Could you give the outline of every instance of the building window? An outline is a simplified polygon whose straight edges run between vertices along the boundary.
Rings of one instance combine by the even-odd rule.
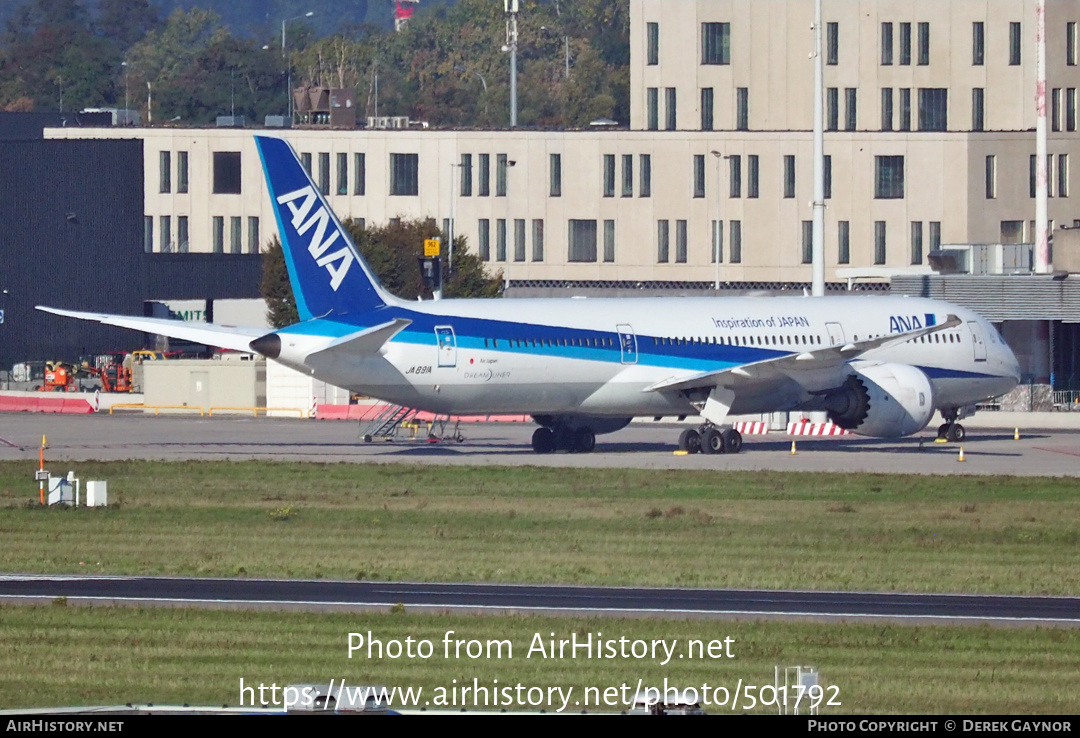
[[[669,220],[657,220],[657,263],[667,263],[669,260]]]
[[[1058,181],[1058,197],[1068,197],[1068,154],[1058,154],[1058,161],[1057,177]]]
[[[224,253],[224,216],[213,216],[213,252],[219,254]]]
[[[505,197],[507,194],[508,180],[508,171],[509,163],[507,154],[497,154],[496,184],[496,197]]]
[[[153,253],[153,235],[154,229],[152,216],[144,216],[144,253]]]
[[[929,65],[930,53],[930,46],[929,35],[930,31],[928,22],[919,22],[918,27],[918,65]]]
[[[647,65],[658,65],[659,28],[658,23],[650,22],[647,25]]]
[[[647,88],[647,130],[658,130],[658,88]]]
[[[725,65],[730,64],[730,23],[702,23],[702,65]]]
[[[472,154],[462,154],[460,164],[460,196],[467,197],[472,195]]]
[[[741,156],[736,155],[728,156],[729,164],[729,198],[741,198],[741,176],[742,172],[741,163]]]
[[[665,126],[666,130],[677,130],[676,96],[676,88],[670,87],[665,89]]]
[[[234,254],[238,254],[242,253],[242,219],[238,216],[234,216],[230,218],[230,252]]]
[[[569,245],[568,262],[597,262],[597,224],[595,220],[569,220]]]
[[[651,197],[651,154],[640,154],[639,179],[639,197]]]
[[[985,113],[984,106],[984,88],[973,88],[972,93],[972,131],[984,131],[985,123],[984,117]]]
[[[1050,112],[1049,116],[1052,131],[1057,132],[1061,131],[1061,88],[1052,88],[1050,98]]]
[[[507,259],[507,223],[506,219],[496,219],[496,260],[504,263]]]
[[[612,218],[604,221],[604,262],[610,263],[615,261],[615,222]]]
[[[737,88],[736,105],[736,126],[737,130],[748,130],[748,88]]]
[[[514,262],[522,262],[526,261],[526,223],[525,219],[514,219]]]
[[[311,175],[312,171],[312,157],[310,153],[305,152],[300,155],[302,167],[309,176]]]
[[[336,194],[341,195],[348,195],[348,155],[345,153],[337,153],[337,180]]]
[[[1066,88],[1065,123],[1066,131],[1073,132],[1077,130],[1077,93],[1076,88]]]
[[[366,158],[364,153],[356,153],[354,156],[354,179],[353,194],[357,196],[364,196],[366,193]]]
[[[923,261],[923,222],[913,221],[911,224],[911,250],[910,257],[912,265],[920,265]]]
[[[911,88],[901,88],[899,91],[899,131],[911,131]]]
[[[846,264],[850,263],[850,221],[838,221],[838,264]]]
[[[418,154],[397,154],[391,153],[391,181],[390,196],[418,196]]]
[[[980,66],[984,65],[985,31],[985,27],[983,22],[973,22],[972,27],[972,66]]]
[[[179,151],[177,154],[177,193],[187,193],[189,189],[189,185],[188,174],[189,170],[188,163],[188,151]]]
[[[549,158],[549,178],[550,182],[549,191],[549,196],[554,197],[561,197],[561,154],[551,154]]]
[[[783,160],[784,164],[783,198],[795,198],[795,155],[785,155]]]
[[[622,157],[622,176],[621,197],[633,197],[633,154],[624,154]]]
[[[1017,22],[1010,22],[1009,47],[1009,65],[1016,66],[1021,64],[1021,44],[1022,40],[1021,33],[1021,23]]]
[[[241,194],[241,152],[213,152],[213,194]]]
[[[748,190],[747,194],[748,198],[759,198],[759,159],[758,155],[748,155]]]
[[[329,195],[331,174],[330,173],[330,156],[328,152],[320,152],[319,157],[319,184],[320,192],[325,196]]]
[[[710,263],[723,262],[723,220],[711,220],[712,228],[712,247],[710,253]]]
[[[852,131],[856,130],[857,126],[857,90],[854,88],[845,88],[845,130]]]
[[[687,263],[687,220],[676,220],[676,257],[675,261],[678,263]]]
[[[168,194],[171,190],[171,152],[167,151],[161,151],[159,158],[159,192]]]
[[[813,250],[812,243],[813,225],[812,221],[805,220],[801,222],[802,242],[802,264],[808,264],[812,263]]]
[[[248,254],[256,254],[260,253],[259,217],[255,216],[248,216]]]
[[[900,23],[900,42],[899,65],[911,65],[911,23]]]
[[[941,222],[929,222],[929,250],[934,251],[940,250],[941,244]]]
[[[615,155],[611,154],[604,154],[603,177],[603,197],[614,197],[615,193],[616,165]]]
[[[881,23],[881,65],[886,66],[893,64],[893,23]]]
[[[893,128],[893,89],[884,87],[881,91],[881,131],[891,131]]]
[[[478,244],[479,258],[484,261],[490,261],[490,219],[479,219],[478,224]]]
[[[178,216],[177,221],[177,249],[178,253],[188,253],[189,249],[189,223],[188,216]]]
[[[919,131],[947,131],[947,96],[948,90],[944,88],[919,88]]]
[[[160,216],[160,249],[161,253],[169,253],[172,251],[171,230],[171,216]]]
[[[838,88],[828,88],[826,92],[826,129],[830,131],[834,131],[838,130],[839,109]]]
[[[996,198],[996,157],[993,155],[987,155],[985,159],[985,195],[986,199],[992,199]]]
[[[828,22],[826,25],[826,65],[838,65],[838,22]]]
[[[544,259],[544,219],[534,219],[532,222],[532,262],[542,262]]]
[[[701,198],[705,197],[705,155],[693,155],[693,198]]]
[[[741,263],[741,221],[734,220],[729,222],[730,230],[730,263]]]
[[[1032,154],[1029,158],[1029,198],[1036,198],[1037,162],[1036,155]]]
[[[714,100],[714,92],[713,88],[701,88],[701,129],[705,131],[710,131],[714,129],[714,115],[713,117],[714,108],[713,104]]]
[[[478,177],[479,181],[478,188],[478,196],[486,197],[490,195],[490,154],[478,154]]]
[[[1067,22],[1066,27],[1066,64],[1069,66],[1077,66],[1077,22]]]
[[[874,265],[884,265],[886,262],[887,249],[886,238],[886,225],[885,221],[875,221],[875,242]]]
[[[875,199],[902,199],[904,195],[904,156],[875,156],[876,172]]]
[[[823,180],[824,199],[831,199],[832,193],[832,164],[831,155],[823,155]]]

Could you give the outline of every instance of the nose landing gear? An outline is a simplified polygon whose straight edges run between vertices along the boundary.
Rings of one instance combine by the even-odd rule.
[[[958,442],[962,442],[966,436],[965,428],[957,422],[958,420],[960,411],[956,408],[942,410],[942,415],[946,422],[938,427],[937,436],[938,441]]]

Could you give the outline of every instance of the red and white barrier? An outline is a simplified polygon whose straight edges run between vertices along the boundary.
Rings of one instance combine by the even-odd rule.
[[[769,433],[768,423],[764,422],[737,422],[732,425],[734,429],[743,435],[765,435]]]
[[[816,424],[803,420],[789,423],[787,430],[788,435],[819,436],[832,436],[851,435],[850,431],[844,429],[837,426],[832,423]]]

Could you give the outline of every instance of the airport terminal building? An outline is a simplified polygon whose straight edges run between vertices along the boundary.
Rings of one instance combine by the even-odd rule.
[[[800,0],[631,0],[631,118],[628,126],[573,131],[295,128],[265,131],[290,141],[339,216],[381,225],[395,218],[433,218],[468,242],[520,294],[620,294],[652,288],[682,292],[800,289],[809,285],[812,174],[813,3]],[[830,289],[887,289],[894,275],[925,278],[904,284],[928,294],[937,288],[927,254],[956,244],[967,251],[967,271],[1030,273],[1035,209],[1035,4],[1029,1],[848,0],[824,3],[825,211],[826,278]],[[143,250],[149,253],[254,254],[277,232],[251,129],[145,128],[47,129],[48,138],[136,138],[142,141],[144,177]],[[1076,185],[1080,1],[1047,1],[1049,219],[1055,228],[1080,226],[1080,184]],[[1067,278],[1027,316],[1004,329],[1036,381],[1069,375],[1080,390],[1073,282]],[[995,323],[1013,319],[996,300],[982,308]]]

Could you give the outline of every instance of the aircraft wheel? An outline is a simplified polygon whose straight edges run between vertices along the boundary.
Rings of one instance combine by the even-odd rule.
[[[580,428],[573,434],[573,451],[579,453],[588,453],[593,451],[595,447],[595,434],[588,428]]]
[[[701,435],[695,429],[687,429],[680,434],[678,444],[679,450],[685,451],[691,454],[701,453],[702,449],[702,444]]]
[[[555,435],[550,428],[542,427],[535,430],[532,436],[532,446],[535,453],[542,454],[547,454],[553,452],[556,446],[556,440]]]
[[[937,434],[937,438],[942,439],[946,438],[949,430],[949,423],[943,423],[938,427]]]
[[[714,428],[708,428],[701,437],[701,448],[704,454],[721,454],[725,452],[725,445],[724,440],[720,431]]]
[[[742,436],[737,430],[729,429],[721,432],[725,453],[736,454],[740,452],[742,447]]]
[[[954,423],[950,427],[947,433],[946,439],[951,442],[962,442],[966,436],[963,426],[958,423]]]

